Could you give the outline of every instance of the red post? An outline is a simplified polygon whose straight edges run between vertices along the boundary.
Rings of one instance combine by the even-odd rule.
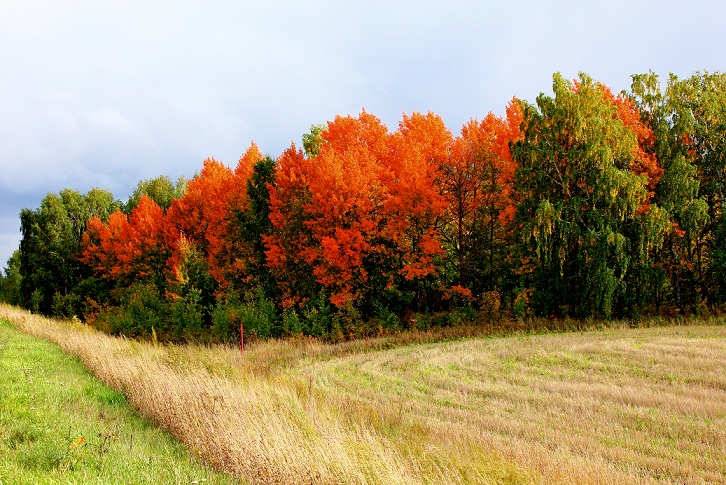
[[[241,352],[244,353],[244,335],[243,324],[240,324],[240,344]]]

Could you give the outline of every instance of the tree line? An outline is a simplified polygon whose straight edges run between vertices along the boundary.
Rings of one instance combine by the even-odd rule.
[[[631,89],[618,94],[582,73],[572,82],[555,73],[551,95],[540,94],[534,104],[514,98],[503,115],[468,121],[455,136],[434,113],[404,115],[394,132],[368,111],[313,126],[303,137],[302,149],[293,145],[276,158],[264,155],[253,142],[234,169],[210,158],[190,181],[163,176],[141,182],[125,204],[99,188],[84,194],[68,189],[46,196],[38,209],[20,212],[22,239],[0,281],[3,299],[46,315],[74,316],[110,332],[172,340],[196,339],[233,340],[239,337],[239,325],[258,338],[306,335],[336,340],[378,334],[415,326],[450,325],[503,315],[514,317],[633,318],[658,314],[688,314],[721,311],[726,303],[726,216],[723,211],[726,170],[726,75],[700,71],[683,80],[671,74],[664,88],[653,72],[632,77]]]

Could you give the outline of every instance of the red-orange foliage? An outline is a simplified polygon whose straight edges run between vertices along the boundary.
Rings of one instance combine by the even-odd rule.
[[[219,209],[219,214],[213,221],[214,225],[210,227],[207,234],[208,248],[208,259],[211,273],[224,289],[233,281],[240,281],[248,279],[247,268],[247,261],[254,257],[248,241],[243,240],[239,233],[240,229],[237,217],[249,207],[247,188],[248,182],[252,175],[255,164],[264,158],[256,144],[252,143],[240,159],[230,180],[225,184],[226,192],[220,195],[224,204]]]
[[[370,242],[380,236],[380,226],[383,215],[382,208],[387,195],[386,188],[381,182],[385,168],[381,162],[387,150],[388,131],[379,119],[363,111],[358,118],[349,117],[336,117],[322,134],[322,142],[319,153],[310,168],[310,177],[308,183],[310,198],[305,210],[310,217],[305,223],[313,239],[320,244],[307,250],[308,263],[313,264],[316,280],[332,291],[330,301],[339,307],[356,298],[365,286],[368,276],[363,264],[365,256],[374,249]]]
[[[308,218],[305,210],[310,201],[309,180],[308,175],[314,166],[304,155],[302,151],[293,145],[277,159],[276,184],[269,187],[270,199],[270,220],[275,230],[273,234],[263,236],[266,248],[267,263],[281,290],[285,299],[297,301],[301,298],[310,297],[313,290],[310,283],[312,271],[308,261],[313,259],[309,253],[314,244],[309,231],[304,223]]]
[[[182,198],[174,200],[167,211],[166,224],[166,231],[167,243],[173,247],[182,235],[189,241],[197,245],[207,255],[210,236],[208,228],[213,228],[224,218],[226,209],[228,195],[232,188],[233,173],[228,167],[212,158],[204,160],[202,171],[188,183],[186,192]]]
[[[154,274],[159,274],[163,271],[169,252],[164,240],[163,227],[163,209],[144,194],[129,218],[119,210],[110,215],[108,224],[103,223],[97,216],[88,221],[87,230],[83,237],[84,248],[81,260],[90,266],[101,277],[111,279],[122,277],[144,278]]]
[[[504,124],[497,135],[497,152],[502,163],[499,167],[500,173],[500,183],[503,191],[502,198],[506,201],[503,205],[499,217],[501,224],[506,227],[513,220],[518,201],[515,189],[515,173],[518,166],[512,157],[511,152],[512,145],[523,138],[522,124],[524,120],[524,115],[520,101],[513,97],[506,109],[506,115]]]
[[[276,233],[266,238],[267,259],[286,298],[309,294],[299,288],[311,288],[311,280],[305,278],[305,271],[313,275],[315,283],[329,289],[331,302],[339,306],[347,304],[369,289],[370,270],[374,264],[378,283],[388,281],[389,286],[397,276],[410,280],[423,278],[437,271],[437,258],[445,256],[441,232],[447,221],[444,215],[452,202],[450,188],[442,179],[449,168],[470,180],[469,192],[458,200],[466,214],[496,198],[497,215],[512,203],[510,191],[515,177],[508,144],[519,136],[519,124],[522,118],[518,102],[508,107],[508,119],[502,120],[491,115],[481,123],[470,123],[456,143],[440,117],[432,113],[405,115],[396,132],[390,134],[379,119],[363,111],[358,117],[336,117],[321,134],[321,142],[317,156],[310,160],[293,147],[278,158],[277,185],[270,190],[271,218]],[[482,188],[484,174],[478,165],[488,164],[497,178],[487,194]]]
[[[155,272],[160,273],[166,268],[173,280],[191,245],[197,248],[206,260],[211,274],[224,287],[230,278],[244,272],[244,257],[251,257],[245,245],[232,226],[236,212],[247,209],[247,183],[252,173],[254,164],[263,157],[254,142],[242,157],[234,171],[212,158],[205,160],[201,171],[188,185],[184,197],[173,201],[165,216],[162,209],[146,196],[142,197],[137,207],[129,217],[118,211],[110,216],[108,225],[97,218],[90,219],[84,241],[83,260],[105,279],[134,274],[143,277]]]
[[[461,135],[454,140],[447,159],[442,166],[439,181],[447,201],[446,220],[444,234],[459,274],[459,284],[468,284],[475,260],[480,259],[484,253],[494,254],[494,244],[501,243],[502,234],[513,218],[517,202],[514,188],[516,165],[511,156],[510,144],[522,138],[520,127],[523,115],[520,103],[514,98],[507,107],[507,116],[503,119],[490,113],[480,122],[473,119],[462,127]]]
[[[483,190],[476,199],[480,205],[493,207],[498,214],[499,221],[505,228],[513,219],[517,202],[514,188],[517,165],[512,159],[509,146],[522,138],[521,124],[523,119],[523,112],[519,101],[515,98],[510,101],[506,109],[506,116],[503,120],[490,112],[481,122],[471,121],[463,127],[461,135],[456,142],[464,146],[458,150],[459,161],[454,161],[461,172],[474,171],[479,183],[483,185]]]
[[[242,270],[244,266],[237,251],[239,240],[229,234],[230,220],[235,210],[244,210],[248,204],[246,189],[254,164],[263,157],[254,142],[240,160],[235,171],[213,158],[205,160],[201,172],[189,182],[185,195],[180,199],[174,200],[166,215],[165,234],[169,247],[178,248],[182,236],[187,243],[195,244],[205,257],[211,273],[219,283],[225,286],[231,274]],[[172,267],[179,262],[170,261]]]
[[[394,241],[404,263],[400,273],[408,280],[424,277],[436,271],[434,258],[444,254],[440,241],[439,222],[447,206],[447,202],[436,182],[439,175],[439,170],[448,158],[449,151],[453,138],[440,117],[430,112],[425,115],[418,113],[403,118],[398,129],[391,138],[389,158],[390,176],[387,181],[389,196],[385,205],[388,222],[387,232],[390,239]]]
[[[377,118],[363,111],[358,117],[336,117],[321,135],[321,145],[317,156],[311,161],[293,147],[279,157],[276,179],[277,186],[270,188],[271,221],[276,230],[275,234],[266,239],[268,263],[275,273],[285,296],[310,296],[312,282],[300,271],[305,268],[312,273],[316,282],[330,290],[332,303],[341,306],[356,298],[365,287],[368,276],[363,264],[366,255],[375,250],[370,242],[379,235],[386,189],[381,181],[384,168],[381,161],[387,150],[388,131]]]

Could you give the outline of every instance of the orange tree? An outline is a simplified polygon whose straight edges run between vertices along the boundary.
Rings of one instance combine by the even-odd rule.
[[[310,159],[292,146],[278,159],[275,184],[270,186],[270,217],[274,230],[265,240],[267,261],[283,294],[285,306],[304,303],[316,297],[324,289],[335,306],[344,307],[365,296],[370,286],[370,266],[367,261],[373,254],[386,252],[381,229],[383,222],[383,206],[386,196],[386,188],[382,182],[385,167],[382,160],[387,150],[388,131],[376,117],[364,112],[358,117],[338,117],[319,132],[315,151],[309,151]],[[375,272],[383,268],[373,264]]]
[[[129,216],[118,210],[110,215],[106,224],[97,216],[89,218],[83,240],[84,249],[80,260],[92,268],[100,277],[115,281],[117,286],[128,286],[139,280],[149,281],[159,286],[163,286],[165,266],[170,252],[164,240],[163,227],[163,209],[144,194],[140,199],[137,206]]]
[[[451,283],[473,291],[476,296],[483,291],[501,288],[510,223],[516,206],[516,193],[514,189],[514,176],[516,165],[512,159],[509,146],[521,137],[520,126],[522,119],[522,111],[518,100],[513,100],[507,108],[506,118],[502,119],[490,113],[480,122],[472,120],[463,126],[460,135],[454,141],[445,160],[441,165],[438,180],[447,202],[442,233],[448,257],[448,261],[453,273],[449,278]]]

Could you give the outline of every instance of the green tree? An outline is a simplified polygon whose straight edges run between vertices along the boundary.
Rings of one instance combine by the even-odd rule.
[[[323,141],[322,134],[327,127],[325,124],[316,124],[311,126],[310,131],[302,135],[302,139],[305,155],[309,158],[313,158],[319,154]]]
[[[680,81],[675,75],[670,76],[664,93],[661,88],[658,76],[651,72],[633,76],[632,97],[641,109],[645,121],[655,133],[654,142],[650,148],[665,171],[655,191],[655,202],[665,209],[673,225],[657,258],[657,265],[654,269],[657,283],[654,294],[656,310],[663,304],[685,310],[696,306],[709,287],[715,295],[721,286],[718,281],[722,272],[712,273],[711,282],[705,281],[709,258],[720,253],[713,235],[718,229],[722,197],[723,173],[723,154],[716,153],[724,148],[722,142],[724,124],[722,119],[724,111],[723,76],[697,74],[685,81]]]
[[[20,267],[22,279],[21,293],[24,306],[48,315],[52,313],[52,298],[57,293],[64,295],[70,292],[74,285],[74,272],[77,263],[74,257],[73,228],[61,196],[48,194],[43,200],[39,209],[35,211],[24,209],[20,213],[22,238],[20,243],[21,259]]]
[[[93,216],[105,218],[118,207],[118,203],[109,192],[97,189],[93,189],[84,195],[69,189],[64,189],[58,194],[49,194],[43,199],[39,208],[35,210],[23,209],[20,214],[21,226],[20,259],[19,269],[21,278],[20,299],[23,306],[49,315],[53,313],[53,306],[64,303],[59,299],[68,298],[74,307],[68,310],[78,314],[81,310],[79,304],[80,300],[74,292],[80,282],[92,274],[79,260],[81,253],[81,242],[87,220]]]
[[[0,271],[0,300],[13,305],[21,305],[20,289],[22,278],[20,271],[20,254],[19,250],[15,250],[12,255],[7,261],[7,265],[4,269],[4,276]]]
[[[680,80],[672,74],[669,80],[666,96],[672,122],[674,145],[687,161],[695,167],[698,184],[698,197],[705,202],[706,215],[702,205],[684,208],[684,224],[690,224],[691,228],[685,228],[687,237],[687,261],[695,284],[700,294],[692,297],[688,303],[695,304],[695,299],[726,301],[726,276],[718,269],[725,263],[712,258],[721,258],[720,234],[726,230],[722,226],[724,222],[723,212],[726,189],[726,73],[697,72],[689,78]]]
[[[264,236],[272,234],[273,228],[270,218],[270,187],[275,185],[276,161],[268,156],[254,164],[252,177],[247,181],[247,193],[249,200],[249,206],[247,210],[237,215],[241,224],[241,237],[250,243],[252,251],[251,257],[247,261],[247,273],[252,276],[255,286],[260,286],[265,290],[265,294],[269,297],[277,296],[278,292],[273,278],[267,266],[267,260],[265,252]]]
[[[137,206],[143,194],[150,198],[165,211],[170,207],[173,200],[181,198],[186,191],[187,181],[184,177],[180,177],[175,183],[167,176],[163,175],[155,178],[145,180],[138,182],[137,186],[125,205],[124,212],[130,214]]]
[[[275,283],[268,269],[263,238],[272,233],[272,224],[269,218],[270,210],[269,204],[270,196],[269,189],[275,182],[276,162],[272,157],[266,156],[252,163],[250,168],[251,174],[240,182],[244,184],[246,196],[243,204],[230,204],[229,213],[226,218],[226,226],[221,237],[225,240],[219,255],[224,259],[235,261],[225,273],[229,284],[227,290],[243,294],[259,286],[263,287],[266,295],[274,297],[277,291]]]
[[[173,258],[174,262],[172,273],[167,277],[166,296],[171,309],[169,317],[170,321],[171,338],[178,341],[189,337],[198,338],[203,328],[209,328],[212,323],[212,312],[216,303],[214,295],[219,286],[210,273],[206,258],[194,244],[183,238],[179,240],[177,250]]]
[[[531,295],[531,307],[539,315],[551,314],[610,317],[618,313],[618,300],[626,293],[625,277],[631,265],[631,254],[637,241],[632,237],[630,228],[646,224],[639,213],[647,199],[647,177],[633,172],[632,168],[638,148],[638,139],[619,117],[618,110],[607,94],[608,90],[582,72],[577,82],[568,82],[559,73],[553,76],[554,97],[541,94],[537,99],[537,106],[524,104],[524,139],[514,145],[513,156],[517,163],[516,182],[521,199],[517,209],[516,219],[519,244],[516,255],[522,262],[522,294]],[[650,226],[658,227],[663,214],[652,208]]]

